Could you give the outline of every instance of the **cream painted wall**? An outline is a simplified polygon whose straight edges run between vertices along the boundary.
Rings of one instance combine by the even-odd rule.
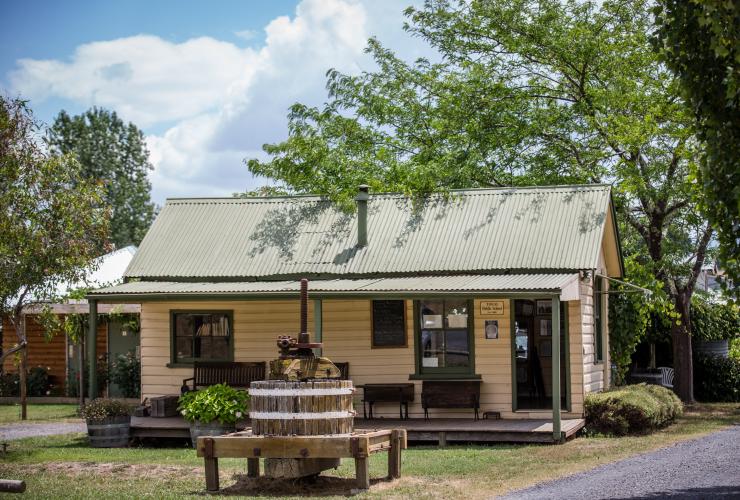
[[[299,328],[299,301],[285,301],[173,302],[143,303],[141,315],[142,397],[178,393],[183,379],[192,376],[192,368],[170,368],[170,310],[233,310],[235,343],[234,359],[238,361],[260,361],[273,359],[278,355],[274,339],[279,335],[295,335]],[[407,382],[414,372],[413,323],[413,301],[406,300],[407,347],[398,348],[371,348],[371,300],[324,300],[322,306],[324,355],[337,362],[350,362],[350,377],[356,385],[373,382]],[[510,300],[504,300],[504,313],[499,316],[482,316],[480,300],[474,300],[475,371],[482,376],[481,411],[498,411],[506,418],[548,418],[549,411],[512,411],[511,340]],[[582,323],[578,319],[579,302],[570,302],[569,306],[571,383],[572,412],[563,414],[568,418],[582,415],[583,385],[580,333],[576,327]],[[485,319],[496,319],[499,323],[499,339],[485,339]],[[378,403],[375,415],[391,417],[398,416],[398,405]],[[472,411],[431,409],[431,415],[471,418]],[[413,381],[416,385],[416,402],[409,407],[410,416],[421,417],[423,413],[420,402],[421,381]],[[362,410],[361,393],[358,389],[355,405],[359,415]],[[309,328],[313,330],[313,303],[310,301]]]

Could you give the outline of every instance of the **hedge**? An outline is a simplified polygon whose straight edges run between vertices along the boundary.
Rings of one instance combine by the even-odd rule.
[[[740,402],[740,359],[732,357],[727,358],[702,354],[695,354],[693,367],[694,373],[694,389],[696,399],[703,402]]]
[[[586,427],[589,432],[620,436],[631,434],[645,434],[672,423],[683,411],[683,406],[680,400],[671,390],[655,385],[638,384],[625,386],[599,393],[587,394],[585,401]]]

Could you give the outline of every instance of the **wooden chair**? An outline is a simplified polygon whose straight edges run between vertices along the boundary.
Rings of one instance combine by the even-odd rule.
[[[674,374],[675,376],[674,369],[669,367],[658,367],[658,370],[660,370],[662,377],[661,386],[672,389],[673,388]]]

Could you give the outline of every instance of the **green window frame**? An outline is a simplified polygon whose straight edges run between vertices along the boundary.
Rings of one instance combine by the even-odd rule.
[[[170,310],[170,332],[171,360],[170,367],[185,366],[191,366],[196,361],[233,361],[234,342],[233,337],[233,310]]]
[[[415,372],[410,379],[439,378],[480,378],[475,372],[474,300],[468,299],[429,298],[414,300],[414,328]],[[460,345],[461,335],[465,335],[467,346]],[[437,358],[437,366],[432,366],[428,359]],[[463,364],[461,358],[467,354],[468,364]],[[436,346],[431,346],[433,336],[437,339]],[[431,306],[434,311],[424,311]],[[426,319],[427,325],[422,324]],[[458,347],[457,353],[454,347]],[[463,350],[467,347],[467,353]]]
[[[593,309],[594,327],[594,363],[599,363],[603,362],[603,322],[604,318],[603,301],[603,287],[602,278],[598,276],[594,276],[594,283]]]

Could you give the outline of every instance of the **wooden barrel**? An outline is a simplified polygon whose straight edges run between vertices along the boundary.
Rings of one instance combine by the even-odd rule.
[[[126,416],[121,417],[110,417],[106,419],[98,421],[87,421],[87,426],[89,441],[92,447],[110,448],[117,447],[128,447],[130,431],[130,417]]]
[[[350,434],[353,430],[354,411],[353,406],[353,383],[349,380],[319,380],[299,382],[277,380],[253,381],[250,386],[250,415],[253,435],[277,435],[281,436],[304,435]]]

